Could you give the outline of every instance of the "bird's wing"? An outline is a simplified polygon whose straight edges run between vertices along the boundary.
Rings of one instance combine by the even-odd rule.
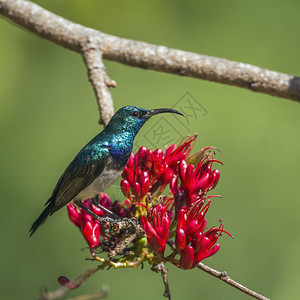
[[[88,186],[103,172],[108,156],[108,151],[101,151],[101,155],[94,159],[87,155],[79,155],[72,161],[63,174],[59,180],[53,192],[51,201],[55,201],[55,204],[52,210],[51,214],[63,207],[73,199],[83,190]]]

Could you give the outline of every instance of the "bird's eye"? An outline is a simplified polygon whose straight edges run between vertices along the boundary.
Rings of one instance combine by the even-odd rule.
[[[139,112],[137,111],[133,111],[132,114],[133,117],[138,117],[139,116]]]

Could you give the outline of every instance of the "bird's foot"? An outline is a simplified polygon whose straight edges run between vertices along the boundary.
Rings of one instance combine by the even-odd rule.
[[[138,220],[135,218],[123,218],[119,216],[116,215],[108,210],[110,216],[107,216],[101,217],[97,215],[92,211],[85,206],[81,201],[76,201],[76,205],[78,206],[89,214],[94,218],[99,221],[104,229],[105,233],[116,235],[122,232],[126,235],[135,234],[138,223]],[[102,205],[98,205],[101,209],[102,209]],[[106,207],[105,210],[107,210]]]
[[[81,208],[81,209],[85,211],[90,215],[97,220],[102,224],[106,222],[110,222],[109,221],[113,222],[115,220],[111,218],[106,216],[105,217],[101,217],[97,215],[92,211],[85,206],[81,201],[77,201],[75,202],[77,206]]]
[[[99,203],[99,195],[98,195],[93,198],[92,199],[92,204],[101,209],[105,212],[111,217],[114,219],[116,219],[120,218],[120,217],[111,211],[100,204]]]

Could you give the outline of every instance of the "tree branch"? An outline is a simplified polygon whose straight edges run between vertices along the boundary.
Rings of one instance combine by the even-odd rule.
[[[163,263],[156,263],[152,266],[151,270],[157,273],[161,273],[161,274],[163,281],[165,289],[163,295],[165,297],[169,299],[167,300],[171,300],[171,296],[169,286],[167,275],[168,270],[167,269]]]
[[[93,87],[96,97],[98,105],[100,115],[99,124],[103,124],[106,126],[114,113],[113,104],[113,100],[110,92],[109,87],[116,87],[116,82],[108,77],[105,67],[102,60],[102,53],[98,43],[96,39],[91,38],[82,44],[82,53],[86,66],[87,66],[89,79]]]
[[[200,262],[197,267],[202,270],[209,274],[214,276],[215,277],[220,279],[233,287],[254,298],[262,300],[268,300],[270,299],[253,291],[237,282],[231,279],[227,273],[218,271]]]
[[[116,61],[128,65],[153,70],[212,81],[235,86],[279,97],[295,100],[300,102],[300,77],[285,74],[265,69],[251,65],[214,57],[207,56],[189,52],[122,38],[106,34],[99,31],[76,24],[52,13],[29,1],[19,0],[0,0],[0,14],[34,33],[55,43],[77,52],[83,53],[84,45],[86,41],[94,39],[96,44],[104,59]],[[102,100],[98,99],[98,103],[102,106]],[[99,96],[93,83],[97,97]],[[101,115],[104,116],[104,109]],[[109,111],[113,111],[110,106]],[[105,90],[103,87],[102,94]]]
[[[255,292],[235,281],[231,279],[227,273],[225,271],[221,272],[214,269],[206,265],[201,262],[200,262],[195,266],[202,270],[211,275],[212,275],[217,278],[220,279],[233,287],[254,298],[261,300],[270,300],[270,299]],[[168,244],[171,248],[173,251],[177,252],[174,241],[170,240],[168,240]]]
[[[40,300],[49,300],[62,299],[66,297],[69,292],[80,287],[87,279],[101,269],[98,267],[94,269],[89,269],[85,271],[74,280],[70,280],[66,278],[66,281],[64,285],[55,290],[51,292],[49,292],[45,289],[43,290],[39,299]],[[105,298],[107,295],[109,291],[109,287],[107,286],[103,286],[102,290],[96,293],[90,294],[86,294],[73,298],[73,300],[87,300],[99,298]]]

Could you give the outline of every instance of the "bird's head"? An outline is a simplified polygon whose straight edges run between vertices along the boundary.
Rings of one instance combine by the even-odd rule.
[[[141,108],[136,106],[126,106],[121,108],[115,113],[107,126],[107,129],[111,129],[117,131],[121,130],[123,131],[130,132],[135,135],[138,133],[139,129],[143,126],[146,121],[154,115],[164,113],[173,113],[178,114],[183,116],[185,115],[173,109],[164,108],[156,109],[149,109],[151,110]]]

